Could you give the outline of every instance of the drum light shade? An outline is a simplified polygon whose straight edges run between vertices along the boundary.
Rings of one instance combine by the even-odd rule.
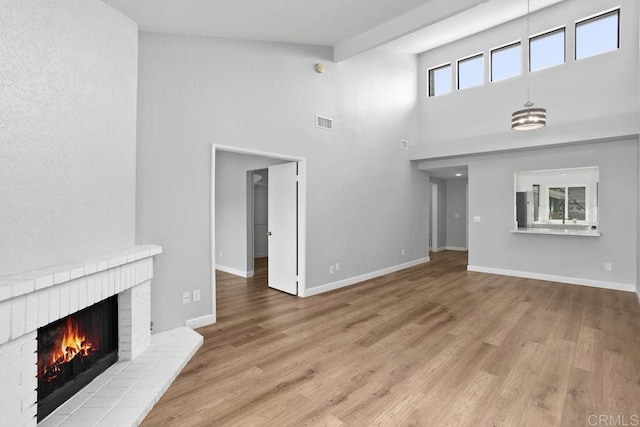
[[[543,108],[526,108],[512,113],[512,117],[511,126],[512,130],[535,130],[544,127],[546,124],[547,111]]]
[[[526,80],[527,96],[527,102],[523,105],[524,109],[513,112],[512,115],[511,126],[512,130],[525,131],[539,129],[546,126],[547,112],[545,108],[533,108],[534,104],[530,100],[530,64],[527,68]],[[530,34],[531,0],[527,0],[527,11],[526,18],[527,34]]]

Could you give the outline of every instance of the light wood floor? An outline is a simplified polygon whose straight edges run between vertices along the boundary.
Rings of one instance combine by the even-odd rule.
[[[478,273],[466,272],[466,252],[432,253],[432,262],[340,290],[305,299],[290,296],[266,288],[264,264],[255,278],[246,280],[218,271],[218,323],[198,330],[206,338],[203,346],[144,421],[144,426],[302,426],[306,425],[473,426],[588,426],[594,419],[590,415],[624,416],[628,422],[640,414],[640,310],[633,294],[614,291]]]

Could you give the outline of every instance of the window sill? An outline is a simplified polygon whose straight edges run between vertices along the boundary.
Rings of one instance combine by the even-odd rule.
[[[561,229],[563,228],[522,228],[520,229],[510,230],[511,233],[526,234],[538,234],[555,235],[574,236],[597,237],[601,235],[599,231],[595,230]]]

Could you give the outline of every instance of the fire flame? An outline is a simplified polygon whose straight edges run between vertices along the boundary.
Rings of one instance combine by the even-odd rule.
[[[80,332],[77,324],[73,322],[72,318],[68,316],[63,337],[58,348],[53,351],[43,370],[41,377],[49,382],[56,378],[61,369],[61,365],[69,362],[77,356],[84,357],[90,356],[96,349],[93,344],[87,341],[84,334]]]

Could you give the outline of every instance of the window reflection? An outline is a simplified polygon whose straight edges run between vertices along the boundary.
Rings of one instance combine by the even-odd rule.
[[[554,187],[549,189],[549,208],[550,210],[549,219],[554,220],[561,220],[565,218],[565,187]]]
[[[568,190],[567,201],[568,199],[568,214],[567,218],[571,220],[579,220],[584,221],[586,209],[585,210],[586,202],[586,187],[569,187]]]

